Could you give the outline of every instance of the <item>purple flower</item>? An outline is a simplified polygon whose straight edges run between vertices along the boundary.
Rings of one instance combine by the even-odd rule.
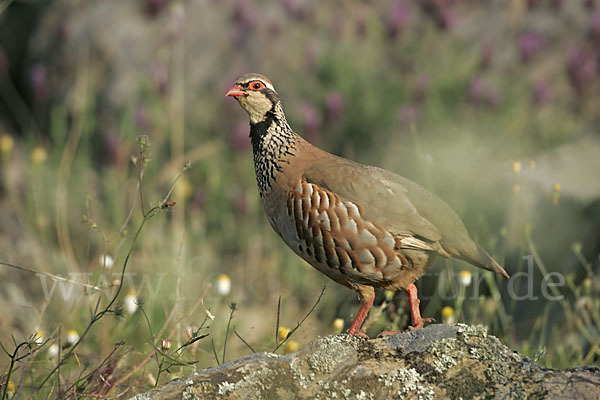
[[[318,109],[311,103],[304,103],[301,109],[301,117],[303,125],[304,131],[307,136],[310,140],[315,140],[322,126],[322,117]]]
[[[468,92],[469,96],[469,100],[473,103],[477,105],[481,104],[485,97],[486,93],[486,89],[484,85],[483,80],[479,77],[475,77],[470,81],[469,86]]]
[[[171,0],[145,0],[145,10],[147,14],[153,17],[156,17],[165,7],[169,2]]]
[[[540,51],[543,46],[544,42],[543,38],[540,34],[533,32],[524,32],[519,36],[518,41],[518,49],[520,54],[521,60],[525,63],[530,62],[533,57],[536,53]]]
[[[563,0],[551,0],[550,4],[553,10],[558,11],[562,8],[563,2]]]
[[[483,104],[488,106],[492,108],[496,108],[500,103],[500,95],[497,89],[486,86],[483,80],[480,76],[476,76],[470,81],[468,90],[468,94],[470,102],[478,106]]]
[[[439,28],[445,30],[450,29],[455,23],[457,16],[456,12],[454,9],[454,0],[420,0],[419,2],[422,10],[428,15],[429,15]]]
[[[30,76],[33,93],[34,102],[37,104],[43,104],[47,101],[48,97],[48,75],[46,67],[41,64],[35,64],[31,71],[31,75]]]
[[[100,142],[97,148],[99,160],[104,164],[110,165],[114,165],[118,164],[121,159],[120,144],[120,140],[118,136],[113,130],[101,133],[100,134]]]
[[[597,55],[579,48],[573,48],[568,51],[567,56],[567,71],[571,84],[578,93],[582,93],[594,78],[597,74],[598,70]]]
[[[403,30],[407,24],[409,13],[406,7],[403,2],[395,2],[388,11],[385,21],[385,28],[388,35],[391,39],[395,39]]]
[[[306,5],[306,1],[302,0],[282,0],[282,5],[283,3],[284,8],[290,17],[297,19],[303,19],[308,17],[311,13],[311,12]]]
[[[136,126],[141,130],[146,130],[149,128],[150,124],[150,118],[146,108],[142,105],[138,106],[135,112],[135,118]]]
[[[398,117],[400,121],[408,125],[415,122],[417,120],[419,113],[419,108],[411,104],[402,105],[398,111]]]
[[[272,37],[276,37],[280,36],[283,31],[284,33],[284,27],[283,22],[278,19],[274,19],[269,21],[267,25],[269,34]]]
[[[356,35],[360,37],[364,37],[365,36],[367,32],[366,23],[367,16],[367,12],[365,7],[358,7],[356,13],[355,27],[355,31]]]
[[[169,90],[170,82],[169,72],[165,66],[157,62],[153,62],[150,66],[150,77],[152,81],[158,90],[159,94],[163,96],[167,94]]]
[[[600,11],[596,11],[591,15],[590,20],[590,34],[591,38],[595,41],[597,45],[600,45]]]
[[[587,11],[592,11],[596,10],[596,0],[585,0],[584,5]]]
[[[327,115],[329,119],[335,121],[340,117],[344,107],[344,102],[342,97],[339,92],[332,92],[327,95],[326,100]]]
[[[253,28],[257,21],[258,17],[256,10],[252,4],[251,0],[236,0],[234,4],[234,8],[232,18],[233,20],[238,26],[249,29]]]
[[[543,81],[535,84],[533,91],[533,103],[537,106],[541,106],[549,102],[551,98],[550,90],[547,84]]]

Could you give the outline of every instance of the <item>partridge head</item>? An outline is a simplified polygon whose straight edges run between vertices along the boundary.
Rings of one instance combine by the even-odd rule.
[[[268,220],[275,231],[294,252],[318,270],[337,282],[356,291],[362,305],[348,333],[362,335],[360,329],[374,300],[374,289],[406,290],[409,295],[413,328],[421,328],[428,319],[421,318],[415,282],[425,271],[435,256],[455,257],[508,278],[508,274],[490,255],[472,240],[458,215],[442,200],[416,183],[396,174],[376,167],[363,165],[334,155],[315,147],[293,131],[286,120],[279,96],[268,77],[253,73],[240,77],[226,94],[236,99],[249,116],[255,169],[260,197]]]

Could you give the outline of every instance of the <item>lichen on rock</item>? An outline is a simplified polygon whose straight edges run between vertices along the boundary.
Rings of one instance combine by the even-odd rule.
[[[282,356],[265,353],[252,354],[216,367],[196,372],[134,397],[136,400],[216,398],[231,399],[361,399],[365,400],[388,399],[507,398],[559,398],[600,399],[600,369],[593,367],[559,370],[541,368],[530,360],[505,346],[496,338],[488,334],[484,327],[457,324],[452,326],[442,325],[431,325],[421,330],[402,333],[388,337],[368,340],[342,334],[315,339],[295,353]]]

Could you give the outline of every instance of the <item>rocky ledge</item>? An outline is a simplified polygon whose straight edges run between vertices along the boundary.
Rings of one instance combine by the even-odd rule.
[[[392,399],[477,399],[481,398],[514,399],[600,399],[600,369],[596,367],[585,367],[563,370],[546,369],[536,365],[533,361],[503,345],[496,337],[487,334],[484,328],[458,324],[453,326],[431,325],[421,330],[403,333],[383,338],[367,340],[343,334],[316,339],[295,353],[283,356],[267,353],[252,354],[213,368],[201,370],[134,397],[135,400],[158,399]]]

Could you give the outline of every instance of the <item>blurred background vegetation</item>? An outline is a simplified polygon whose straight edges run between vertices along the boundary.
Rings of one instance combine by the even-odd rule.
[[[356,161],[381,166],[419,182],[445,199],[461,216],[477,241],[518,278],[510,284],[459,262],[440,260],[420,282],[423,315],[442,321],[482,324],[507,344],[550,368],[600,364],[600,2],[592,0],[385,1],[247,0],[54,0],[1,0],[0,5],[0,257],[0,324],[2,397],[14,394],[65,397],[85,393],[106,396],[130,395],[183,374],[255,351],[271,351],[307,315],[306,319],[277,352],[289,352],[317,336],[346,330],[360,304],[354,293],[329,281],[291,253],[267,225],[256,191],[246,114],[224,93],[241,73],[260,72],[270,77],[282,99],[291,126],[318,146]],[[367,325],[371,336],[383,329],[404,329],[408,322],[405,293],[379,293]],[[549,272],[560,272],[565,284],[546,288],[542,277]]]

